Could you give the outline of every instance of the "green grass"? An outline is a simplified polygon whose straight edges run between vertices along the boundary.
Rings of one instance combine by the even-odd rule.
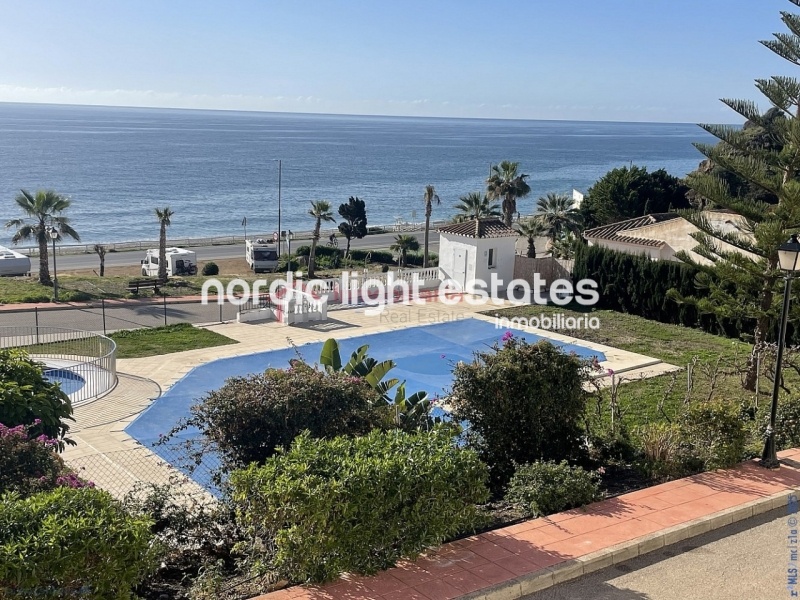
[[[706,333],[696,329],[664,324],[627,314],[600,310],[589,313],[601,322],[598,330],[584,329],[560,332],[577,338],[653,357],[682,368],[677,375],[664,375],[652,378],[627,381],[619,389],[619,400],[625,423],[630,426],[677,417],[687,396],[687,365],[696,358],[699,362],[695,365],[692,392],[688,395],[691,400],[710,396],[730,398],[743,401],[754,401],[755,394],[742,389],[737,369],[743,367],[752,349],[750,344]],[[557,307],[523,306],[487,313],[492,316],[498,314],[502,317],[527,317],[563,313],[567,316],[587,316],[586,312],[578,312]],[[769,382],[762,378],[759,398],[763,401],[768,395]],[[712,390],[711,376],[718,362],[722,374],[718,375]],[[663,400],[662,411],[658,406]]]
[[[117,358],[136,358],[159,355],[195,349],[213,347],[234,344],[238,342],[220,334],[209,330],[195,327],[189,324],[178,324],[157,328],[120,331],[109,335],[117,344]]]
[[[137,296],[128,292],[127,287],[130,281],[142,278],[134,277],[112,276],[106,277],[75,275],[59,275],[59,302],[79,302],[103,299],[138,298],[146,298],[155,296],[153,290],[144,290]],[[53,297],[53,288],[41,285],[34,279],[8,278],[0,278],[0,304],[32,303],[51,302]],[[160,288],[161,294],[169,297],[199,295],[206,277],[201,276],[171,278],[168,283]],[[283,274],[261,274],[240,277],[250,283],[258,279],[265,279],[269,280],[273,277],[283,276]],[[222,276],[217,278],[225,285],[238,276]]]

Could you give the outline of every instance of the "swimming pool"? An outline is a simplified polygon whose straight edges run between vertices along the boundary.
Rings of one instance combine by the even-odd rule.
[[[81,390],[86,384],[85,378],[73,371],[66,368],[46,368],[43,372],[44,378],[51,382],[60,384],[60,389],[69,396]]]
[[[423,390],[431,396],[444,395],[451,384],[453,366],[460,361],[471,361],[475,352],[485,350],[498,342],[509,329],[497,329],[494,323],[472,318],[450,322],[412,327],[339,340],[343,363],[359,346],[369,344],[369,355],[378,360],[392,359],[397,365],[389,375],[405,381],[408,394]],[[297,357],[297,351],[309,364],[317,363],[322,345],[322,341],[293,348],[273,350],[247,355],[219,359],[194,368],[156,400],[125,429],[129,435],[175,466],[175,449],[163,445],[153,446],[160,436],[167,433],[180,419],[189,416],[191,406],[199,401],[206,393],[220,388],[227,378],[263,371],[268,368],[287,368],[290,359]],[[601,361],[605,360],[604,353],[578,345],[549,340],[564,350],[586,358],[596,357]],[[547,338],[516,329],[510,329],[515,336],[534,343]],[[195,439],[200,434],[195,430],[186,430],[176,437],[177,441]],[[214,491],[205,476],[199,470],[192,477],[207,489]],[[218,459],[208,454],[203,461],[205,467],[214,468]]]

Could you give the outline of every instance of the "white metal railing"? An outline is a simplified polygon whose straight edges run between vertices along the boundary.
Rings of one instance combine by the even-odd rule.
[[[74,385],[75,389],[67,393],[74,407],[99,397],[115,387],[117,382],[116,361],[116,343],[108,337],[92,332],[52,327],[14,326],[0,328],[0,348],[18,348],[26,351],[29,356],[45,365],[45,374],[65,385]]]

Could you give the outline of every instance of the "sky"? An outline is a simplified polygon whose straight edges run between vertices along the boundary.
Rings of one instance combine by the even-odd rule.
[[[735,123],[739,120],[719,98],[750,98],[769,108],[752,84],[755,78],[796,74],[794,68],[757,43],[784,29],[779,11],[800,12],[789,0],[247,0],[0,0],[0,101],[351,114],[531,119]]]

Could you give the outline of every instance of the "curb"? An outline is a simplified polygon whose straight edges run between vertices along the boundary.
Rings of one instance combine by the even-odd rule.
[[[596,571],[646,554],[682,541],[770,511],[787,505],[787,499],[795,491],[787,490],[774,495],[765,497],[650,534],[561,563],[534,573],[511,580],[459,597],[460,600],[514,600]]]

